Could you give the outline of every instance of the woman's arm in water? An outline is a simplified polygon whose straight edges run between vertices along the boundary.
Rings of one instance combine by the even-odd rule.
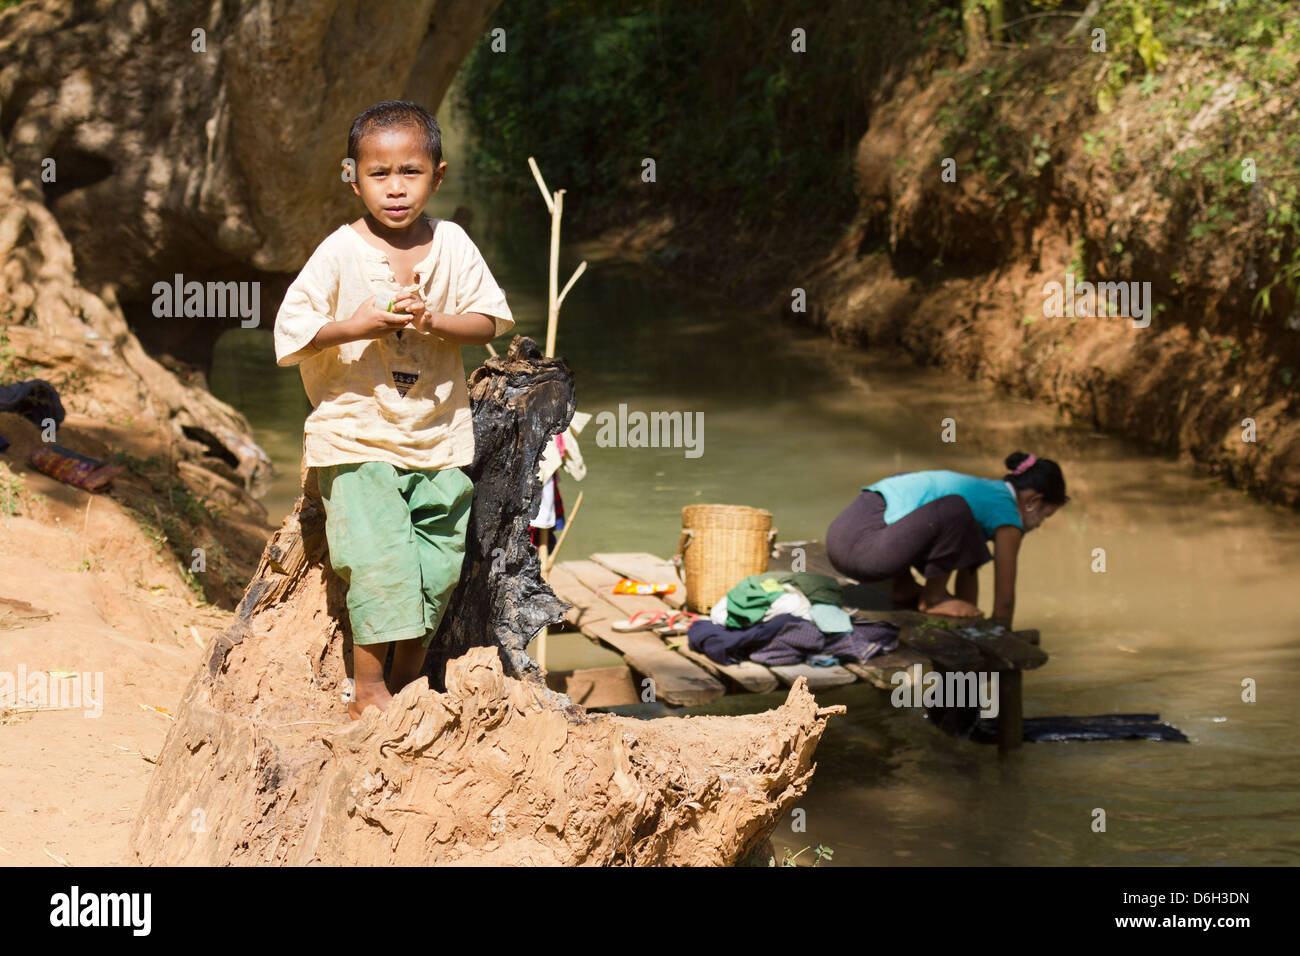
[[[994,531],[995,563],[994,602],[992,620],[1010,629],[1015,605],[1015,589],[1018,552],[1023,534],[1021,530],[1010,525],[1003,525]]]

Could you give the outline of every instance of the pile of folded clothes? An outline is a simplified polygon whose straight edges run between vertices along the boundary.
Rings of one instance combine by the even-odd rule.
[[[65,483],[92,492],[98,492],[106,488],[112,480],[126,470],[123,466],[105,463],[60,445],[49,442],[31,451],[27,461],[30,466]],[[0,387],[0,411],[11,412],[22,416],[45,430],[51,422],[55,427],[63,422],[66,415],[57,390],[50,382],[37,378]],[[11,442],[0,434],[0,452],[6,451]]]
[[[769,572],[743,578],[712,608],[709,619],[696,620],[688,629],[688,647],[723,665],[749,660],[769,666],[805,663],[832,664],[841,661],[863,661],[897,647],[897,626],[887,622],[854,620],[842,607],[842,588],[833,577],[806,572]]]

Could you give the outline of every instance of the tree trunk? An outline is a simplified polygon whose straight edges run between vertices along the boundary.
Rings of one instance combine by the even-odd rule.
[[[162,752],[131,840],[136,859],[144,864],[734,864],[759,844],[804,792],[812,773],[811,758],[832,708],[819,709],[801,680],[778,709],[748,717],[634,718],[591,714],[545,687],[524,645],[539,627],[559,621],[564,606],[543,583],[526,533],[539,483],[536,464],[548,437],[564,428],[573,413],[572,377],[562,360],[541,358],[532,340],[516,337],[506,358],[490,360],[471,377],[476,441],[476,492],[464,573],[425,673],[446,689],[439,693],[422,678],[400,692],[383,714],[372,708],[356,723],[348,718],[344,698],[350,659],[343,584],[328,566],[322,509],[309,471],[299,504],[268,544],[231,630],[218,639],[189,688]]]

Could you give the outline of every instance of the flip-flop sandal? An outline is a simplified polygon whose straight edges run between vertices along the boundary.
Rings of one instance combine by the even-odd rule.
[[[624,633],[652,630],[666,622],[669,617],[667,612],[656,612],[648,610],[642,610],[633,614],[628,620],[613,622],[610,627],[617,632]]]
[[[669,618],[666,625],[655,628],[655,632],[661,636],[667,637],[686,634],[690,626],[699,619],[700,615],[685,611],[674,612]]]

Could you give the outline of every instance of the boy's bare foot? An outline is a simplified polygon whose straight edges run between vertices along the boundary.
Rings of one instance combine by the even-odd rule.
[[[359,682],[355,684],[355,699],[348,703],[348,713],[353,720],[359,720],[367,706],[375,705],[383,712],[391,701],[393,697],[381,680],[378,684],[370,683],[363,684]]]
[[[942,598],[934,602],[929,601],[923,596],[917,605],[920,611],[931,614],[962,618],[982,616],[982,612],[974,605],[945,593]]]
[[[413,638],[394,643],[393,657],[386,687],[392,694],[396,694],[419,677],[427,654],[420,638]]]

